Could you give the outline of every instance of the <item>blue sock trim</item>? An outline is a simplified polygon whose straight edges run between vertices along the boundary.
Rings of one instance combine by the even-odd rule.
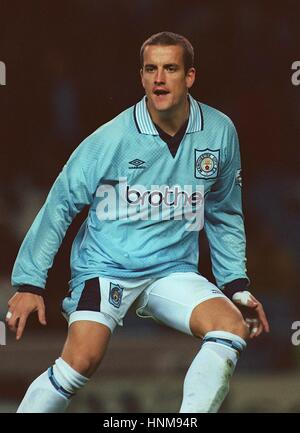
[[[244,347],[243,346],[240,342],[236,341],[229,340],[229,339],[213,337],[205,337],[203,341],[203,344],[207,342],[213,342],[217,343],[222,344],[231,348],[238,351],[240,353],[242,352]]]
[[[48,369],[48,376],[51,383],[57,391],[63,395],[65,397],[69,399],[70,398],[75,394],[69,392],[62,387],[57,381],[55,378],[53,370],[53,366]]]

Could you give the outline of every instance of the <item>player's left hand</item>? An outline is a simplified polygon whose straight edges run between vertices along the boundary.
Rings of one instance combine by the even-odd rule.
[[[270,329],[268,321],[262,305],[250,292],[246,291],[237,292],[233,295],[232,299],[234,303],[241,307],[241,310],[246,322],[249,329],[250,339],[254,338],[259,336],[263,331],[269,333]]]

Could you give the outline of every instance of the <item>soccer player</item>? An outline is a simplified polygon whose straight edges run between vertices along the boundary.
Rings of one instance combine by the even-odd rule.
[[[48,272],[67,229],[75,215],[86,205],[90,206],[88,216],[75,238],[72,249],[70,290],[62,305],[64,315],[68,321],[68,335],[60,356],[51,367],[32,382],[17,412],[64,412],[75,393],[86,384],[103,358],[111,335],[117,325],[121,325],[130,306],[137,299],[137,313],[203,340],[202,345],[185,376],[181,412],[217,412],[227,393],[230,379],[248,337],[252,338],[270,330],[262,305],[249,291],[249,281],[245,267],[245,239],[241,201],[241,170],[238,139],[234,125],[228,117],[215,109],[195,100],[189,93],[195,79],[193,47],[185,37],[169,32],[163,32],[150,37],[141,47],[141,81],[146,93],[143,99],[98,129],[80,144],[62,170],[22,244],[13,269],[12,284],[18,290],[8,303],[7,324],[16,334],[16,340],[21,339],[28,315],[37,311],[40,324],[46,324],[43,296]],[[198,271],[198,236],[203,223],[210,246],[213,270],[218,287],[207,281]],[[238,306],[245,307],[244,318]]]

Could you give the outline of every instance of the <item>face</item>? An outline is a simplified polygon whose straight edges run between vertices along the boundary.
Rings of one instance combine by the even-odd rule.
[[[160,45],[147,45],[144,51],[144,62],[141,74],[142,84],[148,99],[148,107],[152,112],[163,113],[171,113],[185,106],[187,102],[187,94],[188,90],[193,84],[195,77],[195,68],[190,68],[186,73],[184,68],[183,53],[183,48],[179,45],[162,46]]]

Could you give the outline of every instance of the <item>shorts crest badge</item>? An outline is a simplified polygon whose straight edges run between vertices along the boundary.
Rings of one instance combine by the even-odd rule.
[[[119,308],[121,304],[123,292],[123,288],[118,285],[119,284],[110,283],[109,299],[109,303],[113,305],[114,307]]]
[[[207,149],[201,150],[195,149],[195,177],[203,179],[213,179],[218,176],[219,166],[219,156],[220,150],[213,150]]]

